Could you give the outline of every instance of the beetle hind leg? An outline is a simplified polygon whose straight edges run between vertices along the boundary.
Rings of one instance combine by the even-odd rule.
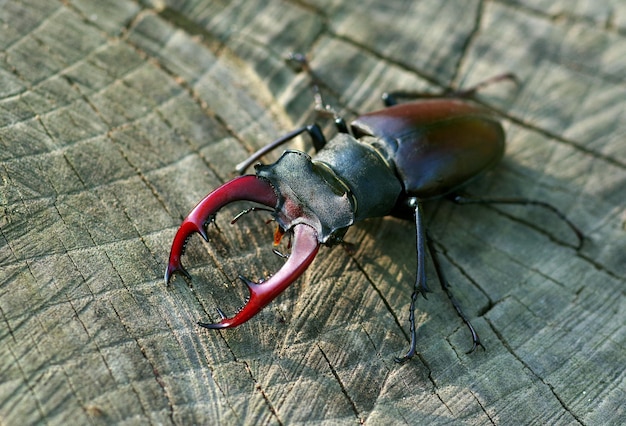
[[[448,89],[441,93],[432,93],[412,91],[395,91],[383,93],[382,98],[384,105],[388,107],[399,104],[399,99],[408,100],[442,98],[470,98],[476,94],[479,91],[486,87],[499,82],[507,80],[519,84],[518,78],[512,73],[503,73],[480,82],[475,85],[465,89]]]
[[[427,285],[426,278],[426,270],[425,265],[426,261],[425,250],[429,250],[441,286],[448,297],[458,315],[463,321],[468,328],[471,334],[473,343],[472,347],[467,353],[473,352],[479,346],[485,349],[478,335],[470,321],[463,311],[459,302],[453,294],[445,277],[433,242],[424,225],[421,204],[416,198],[409,198],[407,205],[414,209],[416,229],[417,273],[414,289],[411,295],[411,299],[409,311],[410,335],[410,345],[408,350],[404,356],[395,358],[396,362],[401,363],[406,361],[413,357],[416,353],[417,330],[415,320],[415,307],[418,295],[422,295],[426,299],[426,294],[430,291]]]
[[[427,245],[438,279],[443,290],[445,292],[458,315],[469,329],[472,337],[472,347],[466,353],[468,354],[473,352],[480,346],[485,350],[484,346],[481,342],[480,338],[470,321],[462,309],[461,305],[452,292],[449,284],[445,276],[439,260],[438,254],[431,237],[427,231]]]

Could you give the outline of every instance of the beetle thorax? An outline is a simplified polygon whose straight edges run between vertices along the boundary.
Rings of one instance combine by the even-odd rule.
[[[403,190],[402,184],[398,179],[392,167],[376,149],[369,143],[377,139],[368,137],[358,140],[347,134],[340,133],[334,138],[313,159],[314,164],[325,165],[333,171],[341,182],[348,187],[355,201],[355,222],[371,217],[385,216],[392,210]]]
[[[371,146],[364,144],[345,134],[339,134],[313,159],[305,153],[293,150],[286,150],[278,161],[272,164],[255,166],[258,176],[269,180],[277,192],[279,201],[275,214],[276,219],[283,230],[289,230],[298,224],[304,223],[315,228],[321,243],[332,244],[340,241],[347,230],[354,222],[368,217],[383,216],[389,213],[402,190],[402,186],[393,172]]]

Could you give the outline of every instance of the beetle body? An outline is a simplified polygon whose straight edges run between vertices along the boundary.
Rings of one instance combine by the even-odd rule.
[[[270,165],[256,165],[257,175],[268,180],[280,195],[276,218],[281,228],[289,232],[296,224],[305,223],[315,228],[320,244],[331,244],[340,242],[348,227],[360,220],[392,214],[406,217],[407,209],[413,210],[408,201],[416,197],[420,201],[441,197],[463,186],[499,161],[504,152],[504,132],[499,122],[485,109],[464,101],[445,99],[430,99],[395,106],[358,117],[350,125],[351,134],[340,133],[332,139],[312,158],[303,152],[292,150],[285,151],[278,161]],[[299,200],[295,204],[289,200]]]
[[[410,305],[411,349],[402,359],[407,359],[414,355],[416,337],[414,311],[416,295],[426,293],[425,257],[426,235],[421,212],[421,202],[453,193],[498,162],[504,152],[504,132],[498,120],[486,109],[466,100],[451,98],[430,98],[402,104],[359,116],[348,125],[341,119],[336,120],[339,133],[327,143],[318,125],[302,127],[260,150],[238,169],[243,170],[260,156],[304,132],[308,132],[318,152],[313,158],[301,151],[286,150],[275,163],[269,165],[255,164],[256,175],[246,175],[235,179],[214,190],[198,204],[183,222],[174,239],[164,280],[168,283],[175,272],[190,277],[180,262],[186,241],[196,231],[208,242],[206,226],[223,206],[234,201],[247,200],[263,204],[271,210],[278,225],[275,243],[286,233],[293,233],[293,247],[286,263],[277,273],[259,284],[244,277],[238,277],[249,287],[250,299],[231,319],[218,309],[222,321],[213,324],[199,323],[203,327],[217,329],[235,327],[250,319],[301,275],[313,260],[321,244],[330,245],[339,243],[350,226],[360,220],[392,214],[401,217],[413,217],[416,224],[417,256],[417,278]],[[480,343],[477,335],[450,294],[458,313],[470,328],[476,348]],[[436,264],[437,271],[443,281],[440,269]]]
[[[375,146],[379,146],[394,167],[396,175],[402,183],[405,196],[427,200],[451,193],[496,164],[502,158],[504,151],[504,132],[501,125],[489,111],[472,103],[457,99],[426,99],[409,103],[397,105],[358,117],[352,124],[354,135],[369,135],[376,138]]]
[[[286,232],[293,236],[291,252],[283,266],[269,278],[258,283],[239,275],[249,290],[250,296],[243,308],[229,318],[218,308],[221,319],[218,323],[197,323],[209,329],[220,329],[238,326],[251,318],[275,298],[303,273],[312,262],[321,245],[339,244],[350,226],[361,220],[388,215],[414,219],[416,227],[417,276],[409,310],[410,349],[399,361],[410,359],[416,352],[415,302],[418,294],[426,294],[425,252],[428,247],[440,283],[457,312],[472,333],[473,346],[470,352],[483,344],[447,284],[431,238],[427,237],[422,215],[422,202],[445,196],[460,204],[479,203],[532,204],[549,209],[566,222],[579,238],[579,248],[583,241],[583,234],[555,208],[544,202],[517,198],[493,199],[477,199],[460,196],[456,191],[499,162],[503,155],[505,137],[501,124],[489,110],[466,100],[480,88],[501,80],[516,80],[513,74],[504,74],[483,82],[470,89],[440,97],[406,92],[395,92],[395,96],[421,99],[397,105],[392,95],[383,95],[388,108],[359,116],[348,125],[331,107],[324,105],[314,76],[304,56],[296,54],[287,58],[294,68],[307,71],[312,80],[316,111],[334,116],[338,134],[328,142],[317,124],[296,129],[264,147],[235,168],[241,173],[265,154],[304,133],[308,133],[317,152],[313,158],[301,151],[286,150],[275,163],[269,165],[255,164],[256,174],[240,176],[220,186],[199,202],[184,220],[174,237],[164,278],[166,286],[176,272],[191,280],[181,261],[187,239],[197,232],[208,242],[206,225],[215,220],[217,212],[227,204],[237,201],[252,201],[266,207],[246,209],[232,220],[233,225],[240,215],[259,209],[271,211],[278,225],[274,239],[275,246]]]

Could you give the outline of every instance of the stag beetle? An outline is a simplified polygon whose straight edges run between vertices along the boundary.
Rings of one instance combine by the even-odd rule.
[[[500,76],[461,92],[454,92],[448,97],[432,96],[406,103],[397,103],[396,97],[418,97],[409,92],[397,92],[383,96],[387,108],[359,116],[348,125],[333,109],[323,103],[315,77],[303,55],[291,55],[290,62],[309,73],[315,97],[316,111],[334,116],[338,134],[327,142],[318,124],[300,127],[256,152],[246,161],[236,166],[240,175],[264,154],[304,133],[308,133],[317,152],[313,158],[304,152],[288,149],[271,165],[255,164],[256,175],[244,175],[227,182],[206,196],[187,216],[175,235],[164,279],[167,285],[175,272],[192,279],[182,265],[181,259],[187,239],[196,231],[208,242],[206,224],[215,221],[217,211],[231,202],[244,200],[258,203],[271,210],[277,225],[275,246],[285,233],[292,235],[292,249],[285,264],[272,276],[259,284],[239,275],[250,291],[249,301],[230,319],[217,307],[221,321],[213,324],[198,322],[200,326],[212,329],[235,327],[249,320],[275,298],[302,274],[314,259],[321,244],[330,245],[340,243],[349,227],[362,219],[390,215],[414,219],[416,227],[417,277],[409,308],[410,346],[405,356],[395,359],[399,362],[412,358],[416,351],[415,303],[418,294],[425,296],[429,289],[426,282],[425,251],[428,246],[440,283],[460,317],[468,327],[474,341],[470,353],[482,344],[475,330],[450,291],[432,242],[423,222],[422,202],[446,196],[459,204],[482,203],[535,204],[552,210],[572,228],[582,244],[582,233],[551,205],[539,201],[520,199],[475,199],[460,195],[459,189],[498,163],[504,154],[505,134],[499,120],[490,110],[464,99],[486,84],[505,79],[515,79],[511,74]]]

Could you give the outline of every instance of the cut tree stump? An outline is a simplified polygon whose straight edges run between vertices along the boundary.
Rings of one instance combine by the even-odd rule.
[[[0,424],[373,424],[558,424],[625,425],[626,297],[626,2],[454,1],[266,1],[262,2],[29,0],[0,2]],[[442,200],[426,203],[427,223],[453,289],[487,347],[467,355],[471,338],[438,285],[430,260],[427,271],[433,293],[418,301],[419,355],[402,365],[393,362],[408,346],[408,307],[416,266],[413,223],[391,218],[372,219],[354,226],[345,237],[355,250],[323,247],[309,270],[258,316],[236,329],[217,332],[198,328],[196,321],[217,321],[216,305],[232,314],[248,291],[236,278],[239,273],[257,280],[276,271],[284,261],[272,253],[272,226],[263,214],[251,214],[229,227],[229,214],[220,215],[209,244],[195,236],[183,261],[194,278],[189,284],[179,276],[166,288],[162,279],[172,239],[184,216],[208,192],[235,176],[234,166],[262,146],[298,126],[315,121],[309,76],[286,67],[282,58],[289,52],[307,53],[327,101],[347,118],[382,107],[380,96],[385,90],[421,90],[436,93],[449,88],[468,87],[497,74],[514,71],[520,84],[503,82],[484,89],[475,98],[500,116],[508,134],[504,162],[466,189],[475,196],[532,198],[552,203],[585,232],[584,245],[577,251],[575,235],[554,215],[539,208],[489,205],[458,206]],[[290,146],[311,151],[310,141],[303,137]],[[333,123],[319,119],[330,133]]]

